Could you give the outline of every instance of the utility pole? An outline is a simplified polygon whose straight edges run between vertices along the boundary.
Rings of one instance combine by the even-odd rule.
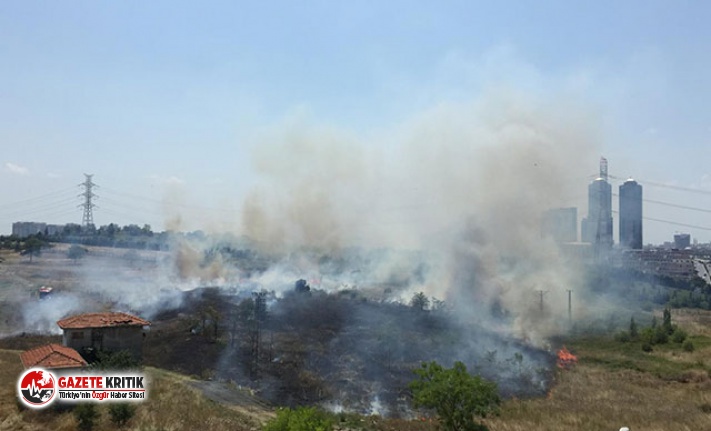
[[[252,361],[251,372],[253,376],[258,375],[261,350],[262,323],[266,320],[266,291],[261,291],[259,292],[253,292],[254,310],[253,308],[251,335],[250,333]]]
[[[92,182],[93,174],[85,174],[85,181],[78,186],[85,188],[83,192],[77,196],[84,198],[83,203],[78,206],[83,209],[82,225],[86,228],[94,225],[93,216],[93,210],[96,206],[91,200],[99,197],[93,193],[93,188],[98,188],[98,185]]]
[[[571,301],[572,290],[569,289],[567,290],[568,294],[568,315],[569,323],[572,322],[572,299]]]
[[[543,298],[545,293],[547,293],[547,291],[541,290],[537,290],[540,296],[540,311],[543,312],[544,304]]]

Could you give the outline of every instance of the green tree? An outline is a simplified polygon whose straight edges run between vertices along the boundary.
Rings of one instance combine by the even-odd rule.
[[[153,234],[151,227],[149,224],[144,224],[144,225],[141,229],[141,233],[146,236],[152,236]]]
[[[96,361],[91,365],[94,367],[101,370],[127,370],[139,368],[140,364],[129,350],[120,350],[112,352],[98,350]]]
[[[97,413],[96,406],[92,403],[82,403],[75,408],[73,412],[78,424],[78,429],[81,431],[90,431],[94,428],[95,421],[98,416],[98,411]]]
[[[277,411],[277,417],[267,422],[263,428],[264,431],[328,431],[332,430],[333,422],[324,412],[320,411],[315,408],[300,407],[294,410],[288,409],[281,409]]]
[[[671,313],[669,308],[665,308],[663,312],[663,320],[662,327],[664,331],[667,335],[671,335],[673,333],[674,329],[671,318]]]
[[[634,319],[634,317],[632,317],[630,321],[630,325],[629,334],[631,339],[636,341],[639,337],[639,330],[637,325]]]
[[[134,416],[135,412],[135,406],[128,403],[115,403],[109,405],[108,411],[110,416],[111,421],[115,424],[119,426],[123,426]]]
[[[422,292],[417,292],[419,293],[414,294],[410,302],[412,307],[421,311],[425,310],[429,306],[430,302],[426,295]]]
[[[33,256],[39,256],[42,248],[47,244],[39,238],[35,236],[32,236],[25,240],[22,249],[21,254],[25,255],[29,255],[30,259],[30,262],[32,262]]]
[[[477,431],[488,430],[485,426],[477,421],[477,418],[482,417],[496,411],[501,400],[497,392],[497,387],[495,383],[487,381],[479,376],[473,376],[468,373],[465,366],[462,362],[456,361],[452,369],[446,369],[434,361],[424,364],[413,372],[419,377],[409,385],[413,393],[413,402],[416,407],[423,407],[435,410],[440,419],[445,431]]]

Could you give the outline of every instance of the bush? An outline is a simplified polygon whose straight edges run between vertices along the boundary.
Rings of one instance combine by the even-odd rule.
[[[487,381],[479,376],[470,375],[462,362],[456,361],[452,369],[446,369],[435,362],[423,363],[421,368],[414,371],[418,378],[409,385],[413,395],[413,404],[417,407],[423,407],[436,410],[443,428],[447,431],[467,430],[487,430],[485,426],[477,421],[477,417],[485,417],[490,413],[497,412],[500,401],[497,389],[496,383]]]
[[[333,426],[333,420],[325,413],[315,408],[300,407],[294,410],[286,408],[277,411],[277,417],[266,424],[263,428],[264,431],[330,431]]]
[[[689,352],[693,352],[695,349],[693,342],[690,340],[688,339],[683,343],[682,347],[685,351]]]
[[[108,409],[111,421],[115,424],[119,426],[123,426],[132,418],[135,413],[135,406],[127,403],[115,403],[110,405]]]
[[[673,333],[671,337],[673,342],[680,344],[684,342],[686,340],[687,336],[686,332],[679,328],[676,328]]]
[[[115,351],[117,352],[97,351],[97,359],[94,363],[93,366],[101,370],[118,370],[135,369],[139,367],[139,362],[135,359],[130,351],[126,350]]]
[[[652,352],[653,350],[652,344],[648,342],[644,342],[641,347],[644,352]]]
[[[647,327],[642,329],[640,333],[640,338],[643,343],[644,344],[648,344],[652,345],[655,344],[656,334],[656,329],[653,327]]]
[[[74,415],[77,420],[78,424],[78,429],[81,431],[90,431],[93,429],[95,421],[98,416],[98,412],[96,410],[96,406],[92,403],[82,403],[77,406],[74,410]]]
[[[615,334],[615,340],[619,342],[625,343],[630,342],[632,338],[630,334],[631,333],[629,333],[625,331],[618,332],[620,333]]]
[[[669,341],[669,336],[667,330],[668,329],[663,326],[658,326],[655,328],[654,335],[654,340],[652,344],[665,344]]]

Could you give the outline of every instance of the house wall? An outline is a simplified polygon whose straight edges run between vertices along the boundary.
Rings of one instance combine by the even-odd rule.
[[[143,334],[143,328],[138,326],[132,326],[128,327],[93,328],[71,329],[64,329],[63,342],[65,346],[73,348],[81,352],[82,348],[92,347],[99,350],[111,351],[128,350],[138,359],[142,358]]]

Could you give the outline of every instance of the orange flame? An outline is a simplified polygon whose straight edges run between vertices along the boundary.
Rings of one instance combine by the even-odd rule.
[[[557,353],[558,361],[557,359],[557,364],[559,368],[564,368],[566,369],[577,363],[578,360],[576,356],[569,352],[567,348],[564,345]]]

